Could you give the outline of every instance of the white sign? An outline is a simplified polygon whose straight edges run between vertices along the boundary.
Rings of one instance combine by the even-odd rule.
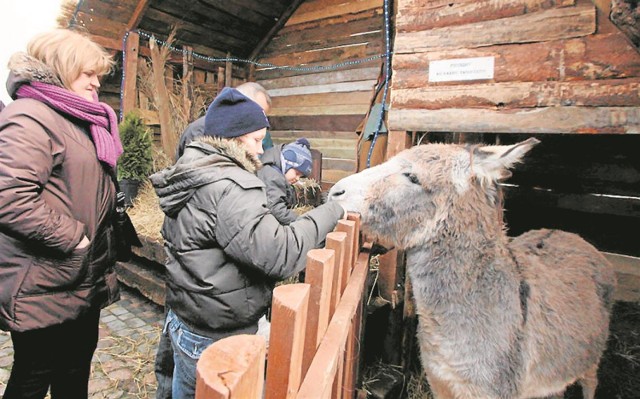
[[[431,61],[429,64],[429,82],[465,81],[470,80],[480,80],[493,79],[494,75],[494,57],[479,57],[475,58],[469,58]]]

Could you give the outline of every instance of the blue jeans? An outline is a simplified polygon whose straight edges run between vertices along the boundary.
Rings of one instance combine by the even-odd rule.
[[[213,339],[196,334],[188,330],[187,326],[179,320],[172,310],[168,311],[165,326],[170,338],[173,351],[174,366],[172,386],[172,395],[173,399],[192,399],[195,397],[196,377],[196,369],[197,363],[203,351],[209,346],[215,342]]]
[[[173,350],[171,344],[171,339],[166,328],[161,332],[155,362],[155,374],[157,382],[156,399],[172,399],[172,383],[174,366],[173,355]]]

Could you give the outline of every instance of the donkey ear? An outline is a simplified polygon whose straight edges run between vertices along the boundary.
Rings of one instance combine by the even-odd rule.
[[[512,176],[508,169],[512,168],[516,163],[520,162],[524,155],[534,146],[541,141],[534,138],[530,138],[526,140],[516,144],[508,146],[493,146],[475,147],[473,151],[473,161],[472,168],[473,172],[482,182],[502,180]]]

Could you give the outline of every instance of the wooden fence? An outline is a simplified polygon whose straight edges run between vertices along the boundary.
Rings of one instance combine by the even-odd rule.
[[[354,398],[358,372],[365,290],[369,266],[369,253],[360,251],[359,215],[350,214],[347,220],[341,220],[334,231],[327,235],[325,248],[311,250],[308,254],[305,283],[282,285],[274,289],[271,319],[271,333],[267,352],[264,337],[253,335],[239,335],[220,340],[205,350],[197,366],[196,399],[222,399],[349,398]]]

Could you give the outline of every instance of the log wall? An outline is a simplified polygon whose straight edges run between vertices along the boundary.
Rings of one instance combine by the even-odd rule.
[[[389,121],[392,130],[459,132],[574,133],[640,133],[640,54],[625,35],[590,0],[527,0],[483,1],[399,0],[393,62],[393,75]],[[474,57],[494,57],[494,79],[467,81],[429,82],[430,61],[470,58]]]
[[[355,171],[356,128],[367,112],[372,96],[372,90],[380,72],[381,58],[371,62],[357,64],[338,69],[300,71],[263,67],[255,68],[255,79],[268,89],[273,101],[269,117],[272,127],[271,133],[275,143],[290,142],[299,137],[307,137],[314,148],[323,153],[322,183],[330,184]],[[260,54],[258,62],[281,66],[323,67],[384,53],[384,28],[382,0],[362,0],[347,2],[340,0],[307,0],[302,3],[285,25],[273,38]]]

